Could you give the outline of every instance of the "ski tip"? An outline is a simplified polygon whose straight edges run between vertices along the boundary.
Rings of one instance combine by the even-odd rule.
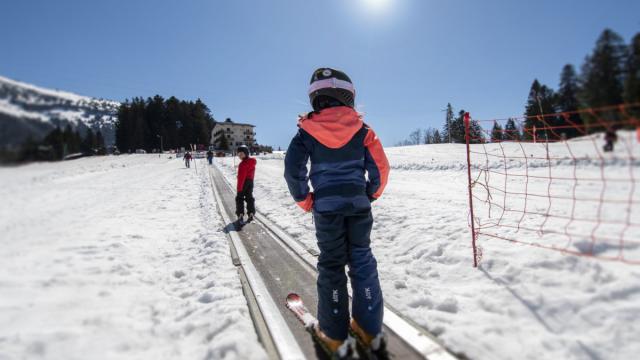
[[[299,300],[301,299],[299,295],[295,293],[289,293],[286,298],[287,301],[294,301]]]
[[[299,302],[301,302],[301,299],[299,295],[295,293],[291,293],[287,295],[286,299],[286,303],[289,304]]]

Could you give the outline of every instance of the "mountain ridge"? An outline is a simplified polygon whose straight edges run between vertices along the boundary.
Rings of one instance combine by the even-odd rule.
[[[64,128],[68,123],[73,129],[84,133],[89,129],[102,131],[106,145],[112,145],[115,141],[115,126],[120,102],[80,95],[70,92],[51,89],[11,79],[0,75],[0,146],[9,147],[18,146],[30,138],[36,140],[40,139],[57,126]]]

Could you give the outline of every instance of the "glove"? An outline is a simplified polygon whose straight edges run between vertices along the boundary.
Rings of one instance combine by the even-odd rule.
[[[310,212],[312,210],[314,201],[314,195],[311,191],[303,201],[297,202],[297,205],[301,208],[306,212]]]

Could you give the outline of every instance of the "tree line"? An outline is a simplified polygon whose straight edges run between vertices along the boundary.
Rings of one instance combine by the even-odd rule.
[[[83,137],[77,129],[74,131],[68,123],[63,130],[58,126],[50,132],[41,140],[37,141],[32,138],[27,139],[21,147],[19,152],[12,154],[8,153],[1,156],[3,161],[12,162],[51,161],[57,161],[62,160],[66,157],[74,154],[93,155],[104,155],[107,151],[105,144],[104,138],[100,130],[94,131],[88,128]]]
[[[118,118],[116,122],[116,146],[122,152],[133,152],[139,148],[149,152],[153,150],[187,148],[192,144],[208,144],[215,121],[208,107],[199,99],[194,102],[190,101],[179,100],[173,96],[165,100],[162,96],[157,95],[146,99],[139,97],[123,102],[118,111]]]
[[[464,117],[466,112],[463,108],[456,115],[453,106],[447,103],[445,122],[441,132],[438,128],[416,129],[410,133],[408,138],[396,144],[398,146],[404,146],[424,144],[457,143],[466,143]],[[469,124],[470,138],[470,143],[481,143],[487,141],[480,123],[472,119]]]
[[[586,56],[579,73],[572,64],[566,64],[561,71],[559,87],[557,91],[535,79],[531,86],[525,108],[525,118],[523,132],[513,134],[525,140],[530,140],[534,137],[539,138],[569,138],[606,130],[616,130],[616,123],[623,119],[618,111],[600,113],[602,124],[587,113],[580,114],[572,113],[583,109],[599,108],[626,103],[631,104],[640,103],[640,33],[636,34],[628,46],[620,35],[610,29],[605,29],[597,40],[592,53]],[[506,140],[501,137],[494,124],[495,141]],[[566,116],[547,116],[555,113],[571,113]],[[557,127],[555,131],[545,131],[549,127]],[[548,117],[541,118],[541,114]]]
[[[640,33],[636,34],[628,46],[620,35],[610,29],[605,29],[598,38],[591,54],[587,55],[578,73],[574,65],[566,64],[561,71],[559,85],[557,91],[535,79],[530,88],[524,112],[526,118],[522,125],[515,119],[509,119],[503,124],[495,122],[489,134],[490,139],[484,139],[483,130],[477,122],[471,122],[471,142],[521,140],[530,140],[535,136],[540,139],[551,138],[545,127],[561,127],[553,133],[554,137],[570,138],[604,130],[621,120],[621,114],[615,111],[600,113],[601,118],[609,125],[604,126],[592,116],[573,113],[582,109],[597,108],[621,104],[640,104]],[[442,131],[433,128],[417,129],[410,133],[408,138],[396,145],[409,145],[439,143],[465,143],[464,132],[463,109],[455,116],[452,106],[448,103],[446,111],[446,119]],[[547,116],[558,113],[572,113],[567,116]],[[547,115],[542,122],[540,115]]]

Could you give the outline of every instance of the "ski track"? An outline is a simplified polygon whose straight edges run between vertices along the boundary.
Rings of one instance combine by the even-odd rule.
[[[474,359],[632,359],[640,352],[640,267],[565,255],[555,252],[498,241],[481,240],[484,258],[479,269],[472,268],[471,239],[467,221],[468,207],[466,162],[464,146],[448,144],[387,149],[392,171],[388,187],[382,198],[374,203],[373,251],[377,258],[385,301],[436,335],[454,351],[463,353]],[[311,215],[303,213],[291,199],[283,178],[284,165],[282,153],[259,157],[254,191],[258,211],[310,247],[317,249]],[[229,180],[234,184],[236,159],[215,159]],[[580,168],[582,174],[599,176],[599,168],[594,161],[595,166]],[[620,175],[625,176],[627,168],[619,167]],[[618,195],[627,196],[629,191],[622,189]],[[509,149],[517,154],[519,147]]]
[[[33,164],[15,168],[0,168],[0,233],[2,237],[0,251],[0,359],[113,359],[228,359],[267,358],[255,334],[237,272],[231,262],[224,226],[217,211],[206,172],[183,169],[182,161],[149,155],[130,155],[117,157],[87,158],[69,162]]]

